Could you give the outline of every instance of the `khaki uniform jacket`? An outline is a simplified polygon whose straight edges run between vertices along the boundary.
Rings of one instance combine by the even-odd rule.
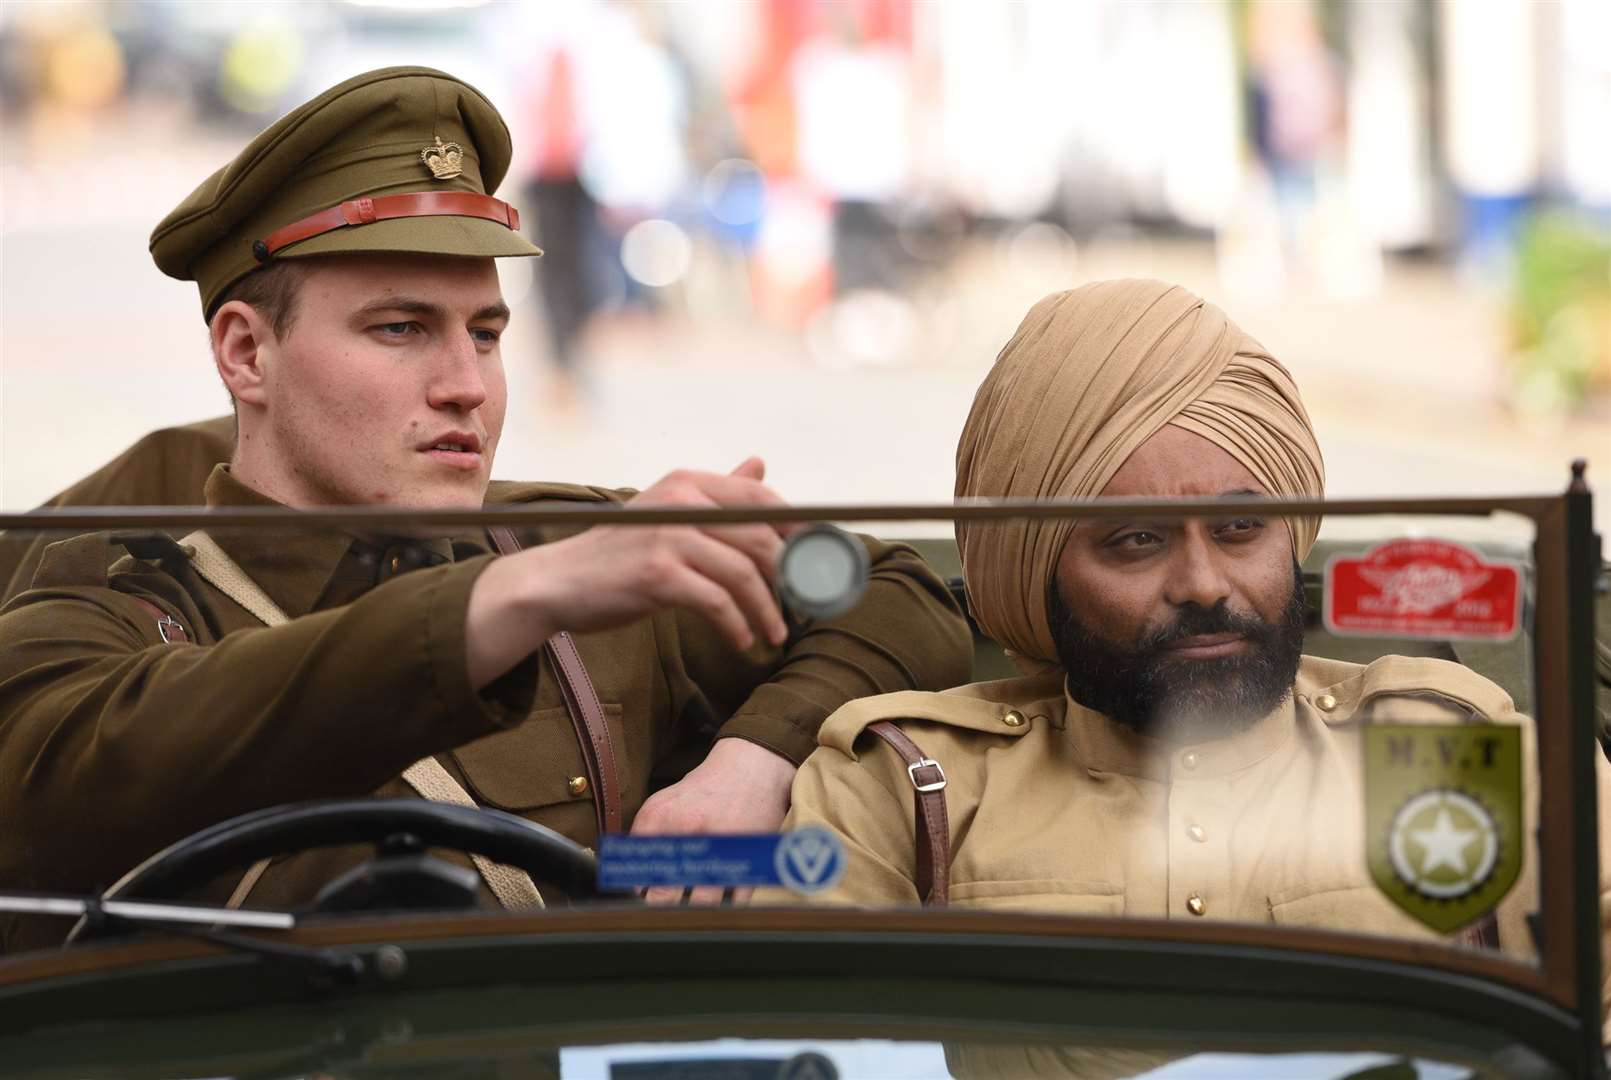
[[[817,902],[863,905],[917,904],[913,791],[902,760],[864,727],[878,720],[899,720],[905,733],[944,769],[951,841],[950,902],[955,907],[1139,918],[1189,918],[1188,898],[1201,899],[1204,918],[1425,938],[1432,933],[1396,908],[1371,882],[1365,857],[1361,730],[1367,722],[1453,723],[1480,716],[1494,723],[1526,724],[1526,760],[1532,761],[1531,727],[1500,688],[1455,663],[1425,658],[1386,657],[1367,666],[1304,656],[1292,697],[1245,733],[1192,746],[1165,747],[1069,700],[1058,674],[977,684],[939,693],[906,692],[853,702],[832,715],[818,734],[822,746],[797,774],[788,826],[827,826],[847,843],[847,872],[837,887],[811,897]],[[1522,875],[1497,911],[1502,949],[1529,957],[1534,953],[1523,918],[1537,907],[1537,860],[1528,853]],[[1611,840],[1611,767],[1592,746],[1598,767],[1600,836]],[[1602,909],[1611,928],[1611,859],[1602,858]],[[1536,828],[1536,791],[1524,800],[1525,836]]]
[[[272,534],[220,531],[210,535],[293,621],[271,630],[193,572],[167,536],[127,541],[124,558],[108,533],[76,537],[46,549],[29,588],[0,611],[0,886],[79,892],[110,884],[145,857],[195,830],[253,809],[307,799],[412,793],[398,777],[411,762],[433,753],[479,803],[520,814],[591,846],[597,837],[591,792],[573,793],[568,782],[587,771],[554,674],[539,653],[478,694],[467,681],[464,623],[471,587],[490,561],[484,536],[382,548],[334,533]],[[799,762],[811,751],[820,721],[850,698],[902,688],[944,686],[965,678],[971,654],[965,625],[941,582],[909,548],[868,540],[873,574],[862,606],[793,638],[785,650],[736,655],[702,619],[674,612],[576,640],[609,721],[627,823],[650,791],[697,763],[715,736],[746,738]],[[356,849],[301,854],[272,865],[251,894],[251,905],[299,904],[367,853]],[[620,497],[605,490],[559,485],[504,486],[511,502],[601,501]],[[7,950],[59,941],[65,922],[18,918],[0,924]],[[219,467],[206,484],[210,505],[270,504]],[[183,624],[193,644],[164,645],[154,618],[133,597],[145,597]],[[223,902],[240,874],[215,881],[198,899]],[[526,545],[556,539],[559,531],[524,532]],[[406,568],[446,556],[440,565]]]

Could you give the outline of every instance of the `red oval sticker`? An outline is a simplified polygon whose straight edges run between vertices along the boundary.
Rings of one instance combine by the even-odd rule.
[[[1453,542],[1430,540],[1393,540],[1358,556],[1332,556],[1325,567],[1323,621],[1329,633],[1344,636],[1502,640],[1514,637],[1520,624],[1521,570],[1515,563],[1485,559],[1480,552]]]

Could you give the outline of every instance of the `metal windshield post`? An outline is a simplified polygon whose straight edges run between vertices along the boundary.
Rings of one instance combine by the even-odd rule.
[[[1584,1025],[1585,1076],[1606,1076],[1607,1060],[1602,1043],[1602,969],[1599,849],[1595,757],[1601,753],[1595,722],[1595,583],[1600,572],[1600,538],[1593,528],[1592,494],[1585,480],[1587,463],[1580,458],[1572,463],[1572,479],[1566,495],[1566,553],[1569,587],[1566,616],[1569,643],[1567,688],[1570,704],[1570,775],[1568,785],[1572,795],[1571,850],[1575,867],[1572,939],[1578,942],[1575,973],[1580,1015]]]

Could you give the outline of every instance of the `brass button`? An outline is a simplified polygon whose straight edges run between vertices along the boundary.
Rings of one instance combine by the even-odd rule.
[[[584,794],[588,789],[588,780],[586,776],[572,776],[567,782],[567,786],[569,793],[573,796],[578,796]]]
[[[1183,768],[1187,770],[1194,770],[1197,766],[1199,760],[1198,755],[1195,751],[1187,751],[1181,757],[1180,762]]]
[[[1016,710],[1010,710],[1003,716],[1002,721],[1006,726],[1015,728],[1023,726],[1026,722],[1024,715]]]
[[[1194,823],[1188,826],[1186,830],[1188,837],[1192,840],[1199,843],[1206,842],[1206,832],[1202,826]]]
[[[397,575],[401,572],[402,562],[402,558],[400,554],[393,554],[390,559],[388,565],[389,572],[393,575]]]
[[[1328,693],[1319,695],[1315,700],[1315,704],[1322,712],[1331,712],[1336,708],[1338,703],[1336,698],[1332,695]]]
[[[1188,897],[1186,901],[1187,910],[1194,916],[1203,916],[1206,912],[1206,905],[1199,893],[1193,892]]]

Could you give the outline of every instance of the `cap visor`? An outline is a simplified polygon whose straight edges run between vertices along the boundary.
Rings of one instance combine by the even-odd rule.
[[[434,215],[385,220],[366,225],[338,228],[289,246],[276,253],[275,258],[293,258],[320,255],[393,252],[478,257],[538,256],[543,252],[518,232],[490,220],[461,216]]]

